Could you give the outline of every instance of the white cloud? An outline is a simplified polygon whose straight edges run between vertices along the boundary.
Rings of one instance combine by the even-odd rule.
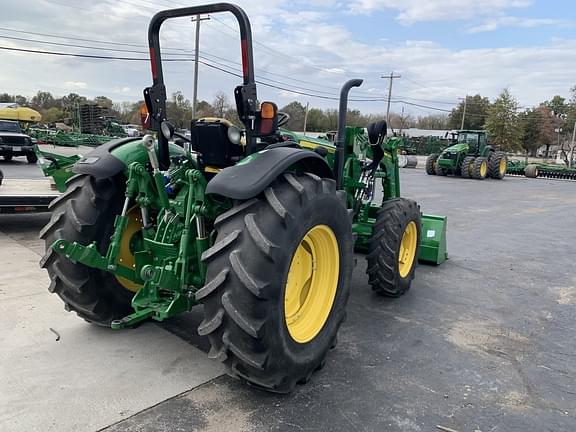
[[[88,85],[86,82],[80,81],[66,81],[64,84],[66,88],[75,89],[84,89],[88,87]]]
[[[525,7],[530,5],[533,2],[529,0],[483,0],[479,1],[463,0],[353,0],[349,7],[350,11],[354,13],[370,13],[385,10],[393,10],[398,12],[397,20],[404,24],[412,24],[417,22],[445,20],[451,21],[458,20],[466,20],[480,16],[489,16],[508,9]]]
[[[493,98],[504,87],[509,86],[522,105],[536,104],[557,94],[567,95],[569,88],[575,84],[573,72],[576,68],[576,58],[567,54],[576,50],[576,40],[546,40],[534,46],[508,47],[505,41],[500,48],[453,49],[431,40],[414,40],[392,44],[381,39],[387,35],[387,27],[369,29],[373,38],[364,43],[346,27],[342,11],[347,5],[336,5],[336,11],[324,9],[319,13],[304,1],[272,0],[263,7],[259,0],[240,0],[251,18],[254,37],[256,71],[259,78],[281,81],[273,85],[289,89],[285,91],[259,85],[258,94],[261,100],[276,100],[279,105],[294,100],[324,108],[337,106],[337,101],[313,98],[297,94],[294,90],[337,97],[340,86],[349,78],[365,78],[364,86],[352,91],[357,98],[385,96],[388,82],[379,77],[393,70],[403,76],[394,82],[393,98],[415,98],[433,101],[455,101],[464,94],[477,92]],[[142,88],[151,84],[150,65],[146,62],[79,59],[6,52],[1,51],[3,65],[0,75],[3,91],[31,96],[38,90],[48,90],[60,96],[73,91],[90,97],[105,95],[117,102],[142,99]],[[48,33],[133,44],[138,46],[108,46],[115,49],[133,50],[138,52],[103,51],[99,54],[130,57],[146,57],[146,33],[148,20],[159,7],[128,8],[124,2],[76,0],[76,8],[57,7],[44,0],[38,0],[38,5],[30,10],[24,2],[9,2],[3,9],[3,16],[12,28]],[[354,4],[362,4],[366,13],[384,7],[395,11],[409,21],[443,16],[443,10],[466,18],[484,9],[493,12],[528,4],[524,1],[488,0],[474,3],[457,0],[420,1],[414,0],[354,0]],[[201,51],[219,67],[240,72],[239,34],[214,19],[202,24]],[[201,65],[200,72],[199,98],[211,101],[217,91],[222,90],[232,99],[233,88],[240,82],[238,78]],[[169,24],[162,31],[162,46],[190,51],[193,47],[194,28],[188,19]],[[191,98],[193,68],[190,62],[171,62],[164,65],[168,93],[179,90]],[[368,112],[382,112],[385,108],[383,102],[354,102],[352,107]],[[53,49],[49,46],[2,41],[1,45],[28,48]],[[94,54],[99,52],[70,47],[53,47],[62,51]],[[223,14],[216,17],[233,28],[238,28],[233,19]],[[306,22],[295,24],[288,15],[303,17]],[[81,45],[98,45],[92,42],[56,40]],[[486,23],[495,17],[484,14],[481,19]],[[451,108],[447,105],[421,102],[426,105]],[[509,21],[507,25],[537,25]]]
[[[494,31],[500,28],[506,27],[529,28],[544,26],[561,26],[563,27],[573,25],[575,24],[567,20],[544,18],[531,18],[507,16],[502,16],[500,17],[496,17],[485,20],[482,24],[473,26],[468,29],[468,33],[477,33]]]

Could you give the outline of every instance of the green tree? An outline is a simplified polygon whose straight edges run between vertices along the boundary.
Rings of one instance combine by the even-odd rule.
[[[38,91],[36,95],[31,99],[31,105],[35,108],[41,110],[46,109],[57,106],[58,104],[51,93],[43,91]]]
[[[308,112],[307,125],[307,130],[314,132],[322,132],[328,130],[328,122],[326,117],[323,111],[317,108],[310,108]]]
[[[215,116],[215,112],[211,104],[205,100],[201,100],[197,102],[196,111],[196,116],[198,119],[206,117],[211,117]]]
[[[464,118],[464,129],[468,129],[479,130],[484,129],[484,125],[487,117],[490,106],[490,102],[489,99],[478,94],[471,96],[466,96],[466,112]],[[453,109],[448,118],[448,128],[453,129],[460,129],[464,112],[464,101],[461,101],[457,107]]]
[[[171,95],[171,100],[167,102],[167,116],[168,118],[176,128],[189,128],[192,117],[192,108],[191,103],[179,90]]]
[[[25,96],[19,95],[15,95],[14,98],[14,102],[18,104],[20,106],[26,106],[29,104],[28,100]]]
[[[279,111],[287,113],[290,117],[290,118],[285,128],[295,131],[304,131],[304,120],[306,109],[300,102],[294,101],[288,104],[280,109]],[[308,124],[307,127],[308,130]]]
[[[64,110],[70,111],[77,108],[80,105],[87,103],[87,98],[72,92],[67,95],[61,98],[61,105]]]
[[[8,103],[15,102],[14,100],[14,96],[11,95],[7,93],[1,93],[0,96],[0,103]]]
[[[568,106],[565,98],[558,95],[555,95],[550,101],[546,101],[542,104],[547,107],[555,114],[567,114],[568,110]]]
[[[543,117],[542,111],[535,108],[530,108],[519,114],[518,118],[521,134],[520,136],[521,146],[525,151],[526,157],[531,156],[536,156],[536,150],[541,146],[542,136],[542,125],[545,120]]]
[[[432,115],[421,116],[416,120],[415,124],[417,128],[432,130],[443,130],[449,128],[448,123],[449,117],[445,114],[430,114]]]
[[[490,138],[491,143],[503,150],[516,150],[521,148],[521,129],[519,125],[517,112],[518,104],[506,87],[500,94],[489,108],[485,126]]]
[[[42,115],[42,122],[49,123],[59,122],[63,120],[65,116],[63,110],[57,107],[51,107],[40,111]]]
[[[105,96],[98,96],[94,98],[94,103],[98,105],[109,109],[113,108],[113,101],[109,98]]]
[[[216,93],[215,98],[212,105],[214,111],[214,115],[219,118],[224,118],[226,113],[231,107],[228,97],[224,92],[220,91]]]

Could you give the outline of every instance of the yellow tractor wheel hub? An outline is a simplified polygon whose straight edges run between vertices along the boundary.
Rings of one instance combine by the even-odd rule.
[[[417,239],[418,233],[416,223],[412,220],[406,227],[403,234],[400,246],[398,261],[399,271],[400,277],[405,278],[410,272],[413,266],[415,260],[417,249]]]
[[[499,172],[500,176],[504,176],[506,172],[507,168],[507,163],[505,159],[501,159],[499,165]]]
[[[132,237],[141,230],[143,226],[139,210],[139,207],[134,206],[127,212],[128,222],[126,228],[123,233],[120,242],[120,247],[118,257],[118,263],[123,266],[133,270],[135,270],[135,257],[131,247]],[[115,277],[122,286],[132,292],[136,292],[143,286],[125,278],[117,275]]]
[[[306,343],[315,338],[322,329],[330,314],[337,291],[339,278],[339,249],[337,240],[331,228],[325,225],[316,225],[306,233],[296,250],[292,258],[285,289],[284,301],[285,321],[290,335],[297,343]]]
[[[480,173],[481,177],[485,177],[487,173],[487,165],[486,161],[482,161],[480,168]]]

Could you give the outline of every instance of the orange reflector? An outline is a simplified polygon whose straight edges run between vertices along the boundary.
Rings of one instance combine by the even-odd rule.
[[[276,113],[276,107],[274,103],[268,102],[263,102],[261,105],[261,118],[264,119],[272,119],[275,117]]]
[[[143,129],[150,129],[150,115],[147,107],[145,103],[143,103],[140,107],[140,116],[141,124]]]

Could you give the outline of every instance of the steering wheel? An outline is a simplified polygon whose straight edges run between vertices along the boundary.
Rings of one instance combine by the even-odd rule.
[[[278,114],[278,127],[282,127],[286,125],[290,119],[290,115],[288,113],[279,111]]]

